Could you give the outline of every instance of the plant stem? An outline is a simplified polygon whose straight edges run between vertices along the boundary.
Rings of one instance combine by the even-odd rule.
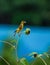
[[[4,60],[7,65],[10,65],[10,63],[1,56],[0,57],[3,61]]]
[[[47,54],[43,54],[48,58],[49,58],[49,55]]]
[[[15,46],[10,43],[9,42],[0,40],[0,42],[3,42],[8,44],[15,49],[16,49]]]
[[[17,51],[18,51],[18,47],[19,39],[20,38],[19,36],[16,44],[16,51]],[[16,57],[18,62],[18,56],[17,52],[16,53]]]
[[[43,58],[41,57],[39,57],[43,62],[45,65],[47,65],[47,64]]]

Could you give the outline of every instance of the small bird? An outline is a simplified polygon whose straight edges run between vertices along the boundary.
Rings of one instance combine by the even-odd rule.
[[[20,25],[19,26],[15,31],[14,37],[16,34],[16,33],[20,33],[23,28],[24,28],[24,23],[25,25],[26,21],[21,21]]]

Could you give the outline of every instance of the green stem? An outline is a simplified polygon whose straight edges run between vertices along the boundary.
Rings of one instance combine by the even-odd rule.
[[[17,51],[18,51],[18,47],[19,39],[20,38],[19,36],[16,44],[16,51]],[[18,62],[18,56],[17,52],[16,53],[16,57]]]
[[[4,60],[7,65],[10,65],[10,63],[1,56],[0,57],[3,61]]]
[[[16,49],[15,46],[10,43],[9,42],[0,40],[0,42],[2,42],[8,44],[15,49]]]
[[[47,65],[47,64],[43,58],[39,57],[43,62],[45,65]]]
[[[48,58],[49,58],[49,55],[45,53],[44,55]]]

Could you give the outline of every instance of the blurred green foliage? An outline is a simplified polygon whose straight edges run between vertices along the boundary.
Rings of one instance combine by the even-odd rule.
[[[16,55],[16,49],[14,49],[15,48],[7,44],[5,42],[9,42],[10,44],[15,45],[17,41],[12,39],[10,39],[9,38],[5,40],[5,42],[3,42],[4,44],[2,55],[0,56],[0,65],[8,65],[8,64],[6,64],[6,62],[1,57],[3,57],[10,65],[45,65],[44,62],[40,59],[40,57],[38,57],[30,61],[29,61],[24,57],[19,59],[17,58],[18,56]],[[46,54],[42,54],[41,58],[43,58],[43,60],[47,63],[47,65],[50,65],[50,48],[49,51]],[[32,53],[28,54],[28,57],[30,54],[32,55]],[[46,54],[48,54],[46,55]],[[48,55],[48,57],[47,56]],[[17,48],[18,48],[18,47]],[[18,61],[17,60],[18,60]]]
[[[11,23],[14,24],[18,24],[21,20],[25,20],[31,24],[29,25],[35,24],[33,25],[37,24],[35,25],[41,25],[43,21],[49,22],[48,23],[49,26],[50,18],[50,0],[0,0],[0,13],[6,13],[4,14],[8,13],[12,16],[10,17],[11,19]]]

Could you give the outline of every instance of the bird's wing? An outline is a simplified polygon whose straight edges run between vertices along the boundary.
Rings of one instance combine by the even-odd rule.
[[[23,24],[20,24],[19,29],[22,30],[23,28]]]

